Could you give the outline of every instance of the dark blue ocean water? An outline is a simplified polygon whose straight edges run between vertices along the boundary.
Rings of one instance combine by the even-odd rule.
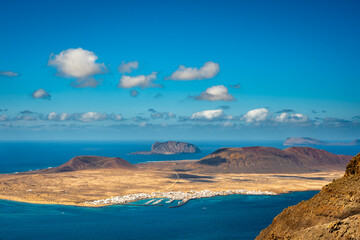
[[[165,239],[254,239],[260,231],[271,223],[273,218],[285,208],[312,197],[317,192],[299,192],[274,196],[257,196],[235,195],[193,200],[179,208],[156,207],[114,206],[99,208],[87,208],[66,206],[29,204],[0,200],[0,240],[13,239],[88,239],[154,239],[158,240]],[[152,161],[191,159],[198,159],[222,147],[267,146],[285,148],[280,142],[200,142],[192,141],[204,151],[198,154],[185,154],[168,156],[149,155],[145,156],[137,155],[127,155],[131,152],[150,149],[152,142],[0,142],[0,173],[7,173],[25,171],[57,166],[78,155],[96,155],[123,158],[133,163]],[[334,153],[355,155],[360,151],[359,147],[350,146],[342,147],[329,146],[321,148]]]
[[[193,200],[178,208],[156,207],[110,206],[102,208],[88,208],[52,205],[41,205],[21,203],[6,201],[0,201],[0,240],[21,239],[42,239],[47,240],[51,239],[72,240],[85,239],[89,240],[110,239],[128,240],[133,239],[155,240],[180,239],[194,240],[211,239],[254,239],[263,228],[267,227],[275,216],[281,212],[284,208],[310,198],[317,192],[299,192],[274,196],[257,196],[235,195]]]

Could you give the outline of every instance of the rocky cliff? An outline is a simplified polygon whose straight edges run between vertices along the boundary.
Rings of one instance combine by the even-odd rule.
[[[308,201],[304,201],[295,206],[290,207],[286,209],[274,219],[272,223],[268,228],[264,229],[256,239],[258,240],[267,239],[350,239],[360,239],[360,153],[353,158],[347,166],[344,177],[336,180],[330,184],[324,186],[320,193],[316,195]]]
[[[151,150],[152,151],[142,151],[131,153],[132,154],[146,155],[151,154],[173,154],[192,153],[196,153],[201,152],[199,148],[196,146],[192,144],[184,142],[170,141],[166,141],[168,142],[156,142],[152,145]]]
[[[297,173],[334,170],[344,170],[348,162],[352,156],[340,155],[336,155],[323,150],[307,147],[293,147],[283,150],[270,147],[244,147],[242,148],[222,148],[192,164],[188,167],[201,172],[220,172],[243,173]]]

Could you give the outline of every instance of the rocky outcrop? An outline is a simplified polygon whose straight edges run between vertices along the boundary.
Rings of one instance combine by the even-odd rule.
[[[73,171],[93,169],[135,169],[136,167],[132,164],[123,159],[119,158],[114,158],[97,156],[77,156],[62,165],[58,167],[37,171],[33,171],[33,173],[38,173],[41,171],[41,173],[51,173],[62,172]]]
[[[168,142],[156,142],[152,145],[151,150],[152,151],[142,151],[131,153],[132,154],[140,155],[159,154],[168,155],[172,154],[193,153],[198,153],[202,151],[196,146],[192,144],[184,142],[170,141],[166,141]]]
[[[270,147],[244,147],[242,148],[222,148],[188,166],[190,168],[202,172],[220,172],[243,173],[298,173],[331,170],[344,170],[348,162],[352,156],[340,155],[336,155],[323,150],[307,147],[293,147],[283,150]]]
[[[307,145],[311,145],[316,146],[314,145],[323,146],[353,146],[360,145],[360,139],[357,139],[351,142],[343,142],[331,143],[323,141],[322,141],[318,139],[307,137],[289,137],[284,141],[283,145],[290,146],[295,146],[299,145],[303,146]]]
[[[345,176],[323,187],[320,193],[316,195],[308,201],[304,201],[295,206],[290,207],[286,209],[274,219],[272,223],[268,228],[264,229],[256,239],[258,240],[267,239],[350,239],[360,239],[360,153],[351,160],[346,169]]]

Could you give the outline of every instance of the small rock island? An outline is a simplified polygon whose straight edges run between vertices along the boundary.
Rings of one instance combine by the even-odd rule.
[[[174,154],[193,153],[200,153],[201,151],[198,147],[193,144],[188,143],[184,142],[172,141],[160,142],[156,141],[153,145],[152,144],[151,151],[141,151],[130,153],[132,155],[170,155]]]
[[[350,142],[331,142],[321,141],[321,140],[309,137],[289,137],[284,141],[283,145],[288,146],[304,146],[308,145],[319,146],[355,146],[360,145],[360,139],[356,139]]]

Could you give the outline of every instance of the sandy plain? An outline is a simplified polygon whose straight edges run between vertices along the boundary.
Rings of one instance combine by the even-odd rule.
[[[282,173],[276,174],[251,174],[243,173],[239,174],[227,173],[200,173],[189,170],[175,171],[173,166],[185,163],[191,163],[190,159],[181,161],[158,162],[138,164],[136,170],[116,169],[101,169],[87,170],[53,173],[40,173],[34,172],[11,174],[0,174],[0,199],[12,200],[22,202],[44,204],[56,204],[94,207],[94,205],[88,202],[131,194],[176,191],[186,192],[207,190],[214,191],[239,190],[254,191],[269,191],[278,194],[299,191],[320,190],[325,185],[342,176],[344,171],[333,171],[309,173],[286,174]]]

